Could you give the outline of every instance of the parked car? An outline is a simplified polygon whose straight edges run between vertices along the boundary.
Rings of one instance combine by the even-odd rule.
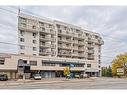
[[[90,77],[86,74],[81,74],[80,77],[83,78],[88,78]]]
[[[42,78],[40,74],[34,74],[34,79],[37,80],[41,80]]]
[[[75,74],[74,78],[75,77],[76,78],[80,78],[80,75],[79,74]]]
[[[0,81],[7,81],[8,80],[8,76],[5,74],[0,74]]]

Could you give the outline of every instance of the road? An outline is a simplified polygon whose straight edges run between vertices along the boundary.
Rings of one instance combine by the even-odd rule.
[[[61,82],[49,83],[39,83],[29,84],[25,83],[27,84],[18,85],[14,85],[8,86],[10,85],[6,86],[7,85],[3,86],[0,86],[0,89],[78,89],[76,90],[81,89],[81,90],[86,89],[127,89],[127,78],[122,79],[116,78],[96,78],[94,79],[89,79],[86,81],[87,80],[82,80],[78,79],[80,80],[77,79],[76,81],[69,81],[71,80]]]

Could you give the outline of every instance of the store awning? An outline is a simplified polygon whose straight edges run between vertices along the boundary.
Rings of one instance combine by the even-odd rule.
[[[79,63],[79,62],[66,62],[66,61],[50,61],[50,60],[42,60],[42,63],[50,63],[50,64],[83,64],[83,63]],[[84,64],[85,64],[85,63]]]
[[[85,72],[99,72],[99,70],[97,69],[85,69]]]

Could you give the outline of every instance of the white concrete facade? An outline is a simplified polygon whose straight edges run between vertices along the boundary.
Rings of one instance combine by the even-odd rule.
[[[12,57],[8,58],[4,57],[5,63],[2,65],[0,65],[0,70],[4,70],[4,69],[17,71],[17,66],[19,58],[20,59],[26,60],[29,62],[26,64],[29,64],[30,60],[37,61],[37,65],[35,66],[31,66],[31,70],[35,70],[40,71],[40,70],[45,71],[63,71],[64,66],[57,63],[53,63],[56,65],[48,66],[44,66],[42,60],[46,60],[55,62],[59,60],[59,62],[65,62],[61,64],[66,64],[66,62],[74,62],[80,63],[80,65],[76,65],[76,63],[74,68],[70,68],[73,70],[77,70],[92,74],[93,71],[93,75],[98,72],[98,76],[99,76],[101,68],[101,47],[104,43],[102,39],[98,33],[91,32],[87,30],[85,30],[80,27],[70,24],[59,21],[42,18],[32,16],[20,13],[18,17],[18,36],[19,50],[19,54],[12,54],[8,55]]]

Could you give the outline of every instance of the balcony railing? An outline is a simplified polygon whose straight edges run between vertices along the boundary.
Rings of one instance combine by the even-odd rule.
[[[88,53],[94,53],[94,50],[88,50]]]
[[[70,46],[62,45],[58,45],[59,48],[66,49],[72,49],[72,47]]]
[[[84,42],[77,42],[80,44],[84,45]]]
[[[61,30],[63,31],[58,31],[58,34],[69,36],[72,36],[72,33],[70,33],[67,31]]]
[[[40,28],[39,30],[41,34],[41,32],[49,34],[55,34],[55,31],[51,29],[44,28]]]
[[[78,47],[73,47],[73,50],[79,50]]]
[[[88,49],[89,48],[93,48],[95,46],[92,44],[87,44]]]
[[[80,54],[81,53],[77,54],[80,56],[78,57],[85,57],[85,54]]]
[[[41,47],[51,47],[51,45],[49,44],[40,44]]]
[[[73,43],[78,44],[78,41],[74,41],[73,39]]]
[[[79,51],[84,51],[84,48],[78,48]]]
[[[73,53],[72,56],[77,56],[78,57],[79,56],[78,53]]]
[[[58,56],[59,55],[71,56],[71,53],[65,52],[58,52]]]
[[[41,55],[48,55],[52,52],[46,51],[42,51],[38,53]]]
[[[94,58],[94,55],[88,55],[88,58]]]
[[[64,42],[69,43],[73,42],[71,40],[61,39],[60,38],[57,40]]]

